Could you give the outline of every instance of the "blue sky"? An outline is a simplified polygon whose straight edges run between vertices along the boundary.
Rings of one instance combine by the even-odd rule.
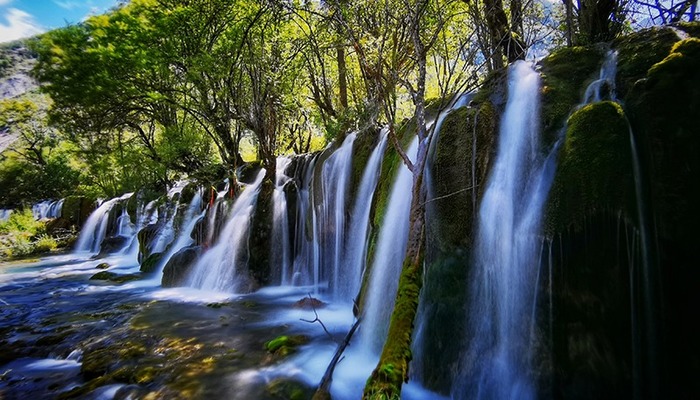
[[[55,28],[64,26],[68,23],[76,23],[82,21],[89,15],[102,13],[117,4],[119,0],[0,0],[0,42],[5,42],[29,36]]]

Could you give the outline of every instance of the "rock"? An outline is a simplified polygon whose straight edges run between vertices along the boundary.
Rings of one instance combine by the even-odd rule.
[[[151,254],[142,261],[140,267],[140,271],[144,273],[153,273],[160,262],[164,254],[162,253],[155,253]]]
[[[104,256],[108,254],[112,254],[117,252],[123,249],[128,243],[129,238],[122,236],[113,236],[111,237],[105,238],[102,242],[101,246],[100,257]]]
[[[305,344],[309,342],[309,337],[304,335],[292,335],[290,336],[284,335],[276,338],[265,343],[265,347],[268,352],[276,356],[283,357],[295,352],[298,346]]]
[[[111,266],[107,263],[104,262],[99,264],[94,268],[104,270],[109,268]]]
[[[99,280],[108,281],[116,283],[123,283],[131,281],[140,279],[142,275],[136,274],[128,274],[124,275],[111,272],[107,271],[103,271],[93,275],[89,280]]]
[[[324,307],[327,304],[315,298],[310,297],[306,297],[300,300],[299,300],[293,304],[293,308],[311,309],[315,309]]]
[[[163,269],[162,286],[165,287],[175,287],[181,285],[195,260],[199,258],[202,252],[202,246],[191,246],[183,249],[173,255]]]

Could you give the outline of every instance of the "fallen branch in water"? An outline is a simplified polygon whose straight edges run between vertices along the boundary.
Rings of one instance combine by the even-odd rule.
[[[300,319],[301,321],[309,323],[313,323],[317,322],[321,325],[325,332],[331,339],[335,341],[335,340],[332,335],[328,330],[323,322],[319,319],[315,306],[313,305],[313,301],[311,301],[310,304],[313,311],[315,315],[315,319],[313,320]],[[314,300],[309,292],[308,296],[310,300]]]
[[[361,318],[358,318],[355,322],[343,341],[339,345],[329,365],[326,370],[317,390],[311,400],[328,400],[331,398],[330,393],[330,385],[331,387],[333,373],[336,366],[341,359],[341,356],[346,348],[349,344],[352,337],[360,324]]]

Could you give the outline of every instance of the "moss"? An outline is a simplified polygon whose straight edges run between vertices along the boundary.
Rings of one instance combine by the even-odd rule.
[[[267,179],[262,182],[255,207],[255,211],[251,223],[249,241],[249,256],[248,265],[251,276],[257,284],[262,285],[269,284],[271,280],[271,247],[273,212],[273,207],[272,200],[274,188],[274,184],[271,180]]]
[[[683,241],[690,241],[700,221],[700,216],[697,205],[700,200],[700,191],[695,183],[700,172],[700,126],[697,122],[697,112],[700,108],[700,39],[691,38],[674,44],[667,55],[649,68],[645,78],[635,86],[627,104],[640,151],[643,167],[648,172],[650,192],[658,223],[657,227],[662,236]]]
[[[687,34],[691,36],[696,38],[700,38],[700,22],[696,21],[697,22],[682,22],[678,24],[678,28],[682,30]]]
[[[279,378],[281,379],[276,379],[269,383],[266,388],[266,392],[274,399],[296,400],[305,400],[311,398],[313,391],[308,387],[300,382]]]
[[[587,82],[597,78],[596,74],[603,58],[603,49],[594,47],[572,47],[558,50],[541,61],[542,88],[541,105],[541,121],[545,145],[552,143],[557,137],[572,109],[581,102]]]
[[[94,268],[104,270],[110,268],[110,265],[108,263],[104,262],[99,264]]]
[[[634,194],[628,123],[622,108],[617,103],[606,101],[585,106],[569,117],[566,139],[560,154],[560,160],[550,196],[549,207],[547,214],[546,230],[551,234],[565,230],[568,226],[582,224],[586,216],[607,210],[623,210],[633,215]]]
[[[307,336],[301,335],[290,335],[292,336],[283,335],[265,343],[265,347],[269,353],[283,357],[291,354],[295,352],[298,346],[308,343],[309,339]]]
[[[644,30],[621,38],[613,43],[613,48],[617,49],[618,53],[618,70],[617,85],[618,97],[624,99],[627,103],[630,99],[628,94],[637,81],[646,77],[647,72],[651,66],[665,58],[669,53],[674,43],[679,40],[678,35],[672,29],[665,27],[655,27],[650,29]]]
[[[101,280],[108,281],[116,283],[123,283],[136,280],[141,279],[141,275],[137,274],[124,274],[124,275],[111,272],[107,271],[102,271],[90,277],[90,280]]]
[[[140,271],[144,273],[151,273],[155,272],[155,269],[161,260],[164,255],[163,253],[155,253],[147,256],[141,263],[140,267]]]
[[[352,171],[349,189],[349,198],[354,199],[356,198],[355,194],[361,182],[365,167],[370,156],[375,147],[378,143],[379,139],[379,132],[374,129],[369,130],[358,133],[353,144],[352,167]]]
[[[411,264],[414,260],[408,259],[404,263],[399,281],[399,285],[395,305],[390,323],[388,336],[383,348],[379,363],[368,380],[363,393],[363,399],[400,399],[402,383],[408,380],[409,364],[412,358],[411,343],[415,316],[417,311],[421,286],[422,259],[416,260],[416,264]]]
[[[432,216],[426,222],[429,226],[429,247],[437,249],[441,252],[448,252],[454,249],[466,246],[471,242],[472,229],[474,212],[477,205],[473,200],[478,199],[482,184],[486,178],[488,166],[496,135],[496,117],[492,102],[484,102],[476,108],[462,108],[451,113],[444,119],[431,171],[434,199],[429,199],[428,209]],[[475,177],[472,177],[472,161],[474,166]]]

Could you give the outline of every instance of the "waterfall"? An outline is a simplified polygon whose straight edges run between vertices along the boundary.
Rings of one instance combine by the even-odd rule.
[[[387,335],[391,314],[395,300],[400,273],[407,246],[409,223],[410,204],[412,199],[412,174],[402,162],[398,174],[392,188],[379,235],[376,253],[370,270],[369,282],[364,302],[365,306],[362,327],[360,333],[359,346],[372,352],[378,354]],[[418,144],[417,136],[412,142],[406,154],[411,158],[415,160]]]
[[[541,238],[540,229],[543,208],[553,177],[556,146],[547,158],[542,157],[538,139],[539,94],[540,86],[539,75],[526,62],[517,62],[509,68],[508,100],[501,122],[497,155],[479,210],[473,270],[470,279],[470,303],[468,307],[468,350],[462,366],[462,376],[453,389],[453,398],[520,399],[532,399],[536,397],[534,379],[530,371],[531,345],[531,331],[535,322],[533,315]]]
[[[117,227],[116,236],[131,237],[134,235],[134,228],[131,222],[131,218],[129,215],[126,207],[122,207],[122,212],[117,221]]]
[[[81,230],[75,249],[78,252],[89,252],[95,254],[99,252],[101,244],[105,237],[107,231],[109,219],[109,214],[114,205],[121,201],[128,200],[134,193],[128,193],[118,198],[114,198],[103,203],[94,211],[90,215]]]
[[[308,285],[312,283],[312,268],[310,268],[314,256],[315,246],[312,235],[313,228],[310,227],[308,214],[311,209],[310,183],[313,182],[313,174],[315,167],[317,158],[313,155],[306,155],[297,163],[299,164],[298,171],[294,176],[299,180],[299,184],[295,186],[297,190],[295,211],[294,238],[293,249],[294,255],[293,259],[291,284],[296,285]]]
[[[13,211],[12,209],[0,209],[0,222],[9,219],[9,218]]]
[[[43,201],[33,205],[32,209],[33,217],[37,220],[48,218],[52,219],[61,217],[62,207],[64,202],[64,198],[59,200],[49,200]]]
[[[344,284],[341,280],[341,275],[343,248],[345,241],[345,226],[347,195],[351,172],[353,144],[357,133],[351,133],[345,139],[342,144],[324,163],[321,168],[320,187],[322,198],[314,197],[314,211],[313,216],[314,226],[314,285],[317,289],[328,281],[332,293],[337,294],[340,290],[340,286]],[[319,177],[315,176],[314,180]]]
[[[351,217],[350,228],[347,233],[348,243],[344,256],[344,267],[339,280],[343,283],[339,288],[335,296],[343,301],[351,301],[359,293],[362,274],[365,269],[370,211],[372,202],[381,170],[381,165],[386,147],[388,136],[388,129],[384,128],[380,133],[381,137],[379,142],[369,157],[361,179]]]
[[[179,210],[180,196],[187,182],[178,182],[174,187],[169,190],[167,196],[170,201],[164,205],[165,211],[163,217],[165,219],[165,223],[160,228],[150,250],[151,254],[161,253],[165,251],[167,247],[174,239],[175,230],[174,229],[175,220]],[[171,200],[177,197],[176,202]]]
[[[599,78],[591,83],[587,88],[585,92],[582,104],[587,104],[601,101],[604,96],[616,101],[616,90],[615,79],[617,68],[617,51],[608,51],[600,70]],[[607,90],[607,92],[600,93],[603,89]]]
[[[271,247],[270,251],[272,256],[272,263],[280,266],[280,282],[283,286],[292,284],[291,257],[291,247],[289,231],[289,225],[288,206],[284,190],[285,186],[291,179],[284,173],[291,162],[291,158],[279,157],[276,163],[276,172],[275,187],[273,193],[273,227]]]
[[[127,259],[132,260],[136,263],[138,263],[139,248],[138,233],[143,227],[149,224],[157,222],[158,216],[158,211],[156,206],[156,201],[154,200],[144,205],[140,198],[137,200],[136,223],[133,227],[129,239],[124,247],[119,254],[127,255]]]
[[[182,249],[192,244],[194,241],[191,236],[193,230],[199,220],[204,217],[206,209],[202,210],[202,197],[200,191],[197,191],[194,195],[187,209],[176,239],[174,243],[168,249],[166,253],[161,259],[155,269],[155,278],[160,280],[163,270],[163,269],[172,256]]]
[[[205,252],[193,268],[188,277],[187,282],[188,286],[215,291],[236,293],[249,291],[249,278],[247,272],[248,249],[247,244],[250,222],[254,212],[256,200],[266,171],[261,170],[253,183],[245,187],[236,200],[229,214],[227,222],[216,244]]]

